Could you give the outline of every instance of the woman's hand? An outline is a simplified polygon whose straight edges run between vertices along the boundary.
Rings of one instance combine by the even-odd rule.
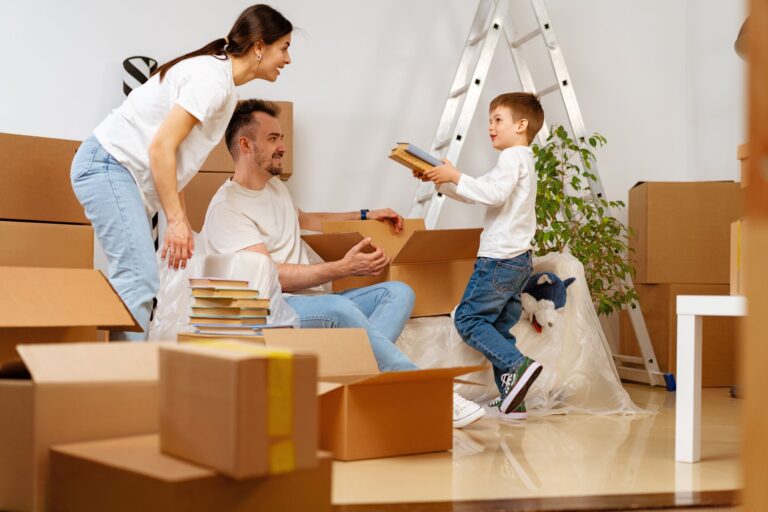
[[[193,256],[194,246],[194,241],[193,232],[186,216],[182,216],[174,220],[169,220],[166,227],[164,235],[164,242],[161,256],[163,261],[168,260],[168,267],[177,270],[180,268],[184,269],[188,260]]]

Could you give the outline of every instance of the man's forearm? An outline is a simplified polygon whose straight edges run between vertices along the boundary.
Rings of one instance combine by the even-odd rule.
[[[341,260],[314,264],[278,264],[279,281],[284,292],[294,292],[299,291],[323,284],[346,276]]]

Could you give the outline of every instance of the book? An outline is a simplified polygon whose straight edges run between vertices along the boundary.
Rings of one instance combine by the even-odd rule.
[[[430,170],[437,166],[442,165],[443,162],[421,149],[409,143],[398,143],[390,152],[389,158],[407,167],[416,171],[420,174]]]
[[[190,286],[195,287],[233,288],[248,288],[249,282],[245,280],[226,279],[218,278],[203,277],[201,278],[190,278],[189,281]]]
[[[233,288],[211,287],[191,287],[193,297],[212,297],[259,299],[259,291],[247,288]]]
[[[232,307],[224,306],[220,307],[214,306],[192,306],[192,316],[204,316],[211,315],[237,318],[241,317],[264,316],[269,316],[270,312],[267,307]],[[249,299],[241,299],[245,301]]]
[[[255,298],[251,299],[245,298],[213,297],[196,297],[193,304],[193,308],[198,307],[211,307],[242,308],[269,308],[270,303],[270,299]]]
[[[199,315],[195,316],[191,316],[189,322],[194,325],[201,324],[239,325],[244,326],[262,325],[267,323],[267,317],[260,316],[240,317],[234,317],[211,315]]]
[[[206,334],[223,335],[227,336],[235,334],[248,335],[258,335],[266,329],[289,328],[293,328],[293,326],[288,324],[273,324],[242,326],[234,326],[210,324],[193,324],[195,334]]]
[[[201,334],[193,332],[182,332],[177,334],[177,342],[196,342],[218,340],[232,339],[240,341],[249,341],[263,343],[265,339],[261,335],[254,332],[250,334],[229,334],[225,335],[207,334]]]

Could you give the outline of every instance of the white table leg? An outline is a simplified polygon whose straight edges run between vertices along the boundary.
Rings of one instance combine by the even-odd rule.
[[[675,442],[675,460],[682,462],[694,463],[700,461],[701,433],[701,378],[702,356],[702,317],[694,315],[677,315],[677,374]]]

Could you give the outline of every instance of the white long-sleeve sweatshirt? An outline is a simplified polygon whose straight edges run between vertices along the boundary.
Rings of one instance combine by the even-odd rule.
[[[445,184],[438,187],[439,192],[465,203],[478,203],[487,206],[479,248],[478,257],[505,259],[513,258],[529,250],[536,230],[535,204],[537,188],[537,182],[532,149],[526,146],[515,146],[502,151],[495,167],[488,173],[476,178],[463,174],[460,179],[458,185]]]

